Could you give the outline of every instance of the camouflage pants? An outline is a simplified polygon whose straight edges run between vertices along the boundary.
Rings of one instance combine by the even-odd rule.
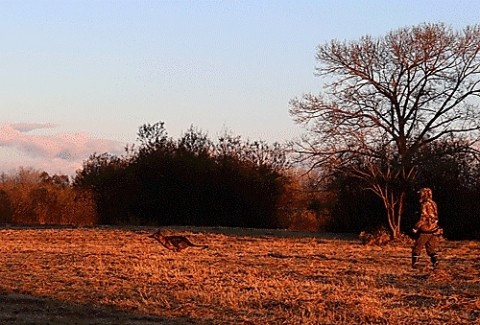
[[[419,237],[416,240],[414,246],[412,250],[412,255],[415,256],[420,256],[423,248],[424,246],[426,249],[426,251],[429,256],[436,255],[438,250],[439,242],[439,236],[434,235],[432,234],[420,233]]]

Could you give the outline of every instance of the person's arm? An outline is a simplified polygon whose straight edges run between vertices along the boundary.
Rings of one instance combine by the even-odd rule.
[[[423,217],[424,216],[422,216],[419,221],[415,224],[412,230],[412,231],[415,235],[424,223],[425,221]]]

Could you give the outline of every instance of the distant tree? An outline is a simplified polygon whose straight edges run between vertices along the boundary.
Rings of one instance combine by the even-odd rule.
[[[213,157],[216,163],[216,176],[218,183],[218,191],[217,198],[225,215],[229,214],[236,217],[227,225],[231,226],[271,228],[279,226],[280,206],[287,182],[285,171],[289,165],[289,159],[281,145],[276,143],[271,146],[263,141],[253,141],[245,140],[240,137],[226,133],[218,138],[218,142],[214,146]]]
[[[467,141],[456,139],[446,139],[429,144],[422,148],[414,159],[418,170],[416,179],[417,189],[427,184],[434,189],[434,194],[439,206],[439,215],[442,227],[444,227],[447,238],[454,239],[480,238],[480,194],[480,161],[479,152],[472,149]],[[410,218],[407,222],[411,225],[417,221]]]
[[[290,158],[286,149],[284,146],[276,142],[271,145],[262,140],[254,141],[245,140],[240,136],[235,136],[226,132],[218,138],[218,142],[214,146],[214,155],[219,159],[226,158],[224,157],[236,158],[243,161],[247,161],[258,167],[267,166],[273,169],[280,170],[288,169],[291,164]]]
[[[46,172],[42,172],[39,177],[41,182],[41,183],[48,184],[52,184],[57,185],[62,187],[66,187],[70,185],[70,179],[68,175],[61,175],[55,174],[51,176]]]
[[[20,168],[17,174],[9,176],[5,175],[0,183],[0,221],[16,224],[47,224],[90,225],[98,223],[93,197],[90,191],[75,189],[69,185],[68,176],[64,175],[55,175],[51,176],[46,172],[42,172],[32,169]]]
[[[137,140],[140,144],[141,151],[145,151],[148,152],[152,150],[158,149],[160,147],[164,147],[168,144],[171,143],[171,139],[168,137],[168,133],[165,127],[164,122],[158,122],[153,124],[147,123],[139,127],[137,134]]]
[[[278,207],[284,187],[283,168],[288,165],[287,158],[280,145],[276,144],[271,147],[262,141],[250,142],[237,137],[223,136],[217,144],[210,140],[206,134],[192,126],[179,139],[175,140],[169,137],[163,122],[147,124],[141,126],[137,135],[139,145],[136,150],[130,149],[126,157],[119,157],[106,154],[94,154],[84,164],[84,169],[78,172],[73,184],[77,187],[92,190],[95,195],[98,210],[103,223],[170,225],[273,227],[278,226],[277,219]]]
[[[212,153],[212,149],[213,145],[212,141],[208,137],[208,135],[192,125],[184,134],[182,138],[180,138],[177,145],[179,150],[184,150],[197,156],[210,156]]]
[[[0,189],[0,223],[6,223],[11,222],[13,214],[13,209],[11,199],[10,200],[9,193],[4,189]],[[1,185],[5,184],[3,181]]]
[[[319,63],[316,71],[319,76],[328,77],[324,93],[319,95],[308,94],[292,100],[290,111],[296,122],[304,125],[308,132],[296,145],[296,150],[301,156],[301,161],[308,164],[312,169],[320,168],[329,174],[345,173],[363,180],[368,188],[381,198],[387,213],[387,218],[393,237],[399,236],[406,194],[411,182],[415,177],[415,165],[413,158],[420,149],[432,142],[450,136],[464,136],[473,142],[478,139],[480,127],[480,110],[475,99],[480,98],[480,26],[469,26],[460,31],[455,31],[442,24],[423,24],[418,26],[396,30],[377,38],[366,36],[357,41],[350,42],[334,40],[318,47],[316,58]]]
[[[80,189],[89,190],[93,192],[97,210],[100,216],[100,222],[104,224],[116,223],[115,220],[122,220],[126,218],[126,207],[132,199],[135,193],[126,180],[125,173],[125,169],[127,165],[127,159],[106,153],[100,154],[93,153],[83,164],[83,168],[78,170],[73,182],[73,186]]]

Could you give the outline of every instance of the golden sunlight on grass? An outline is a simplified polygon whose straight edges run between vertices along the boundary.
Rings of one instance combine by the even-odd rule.
[[[390,324],[398,323],[421,324],[469,324],[480,321],[480,243],[443,241],[442,264],[438,270],[432,272],[426,257],[422,256],[423,270],[410,269],[410,246],[362,246],[358,240],[324,235],[313,236],[275,231],[262,233],[258,231],[242,232],[230,229],[192,229],[180,228],[172,233],[186,236],[197,245],[208,245],[209,249],[191,248],[179,253],[169,251],[147,236],[153,229],[80,228],[76,229],[0,229],[0,299],[8,301],[15,294],[24,294],[48,299],[50,306],[44,313],[57,314],[68,313],[70,321],[77,318],[79,324],[90,317],[92,323],[101,318],[103,323],[108,323],[107,317],[98,310],[104,308],[121,310],[111,314],[117,323],[127,323],[128,317],[134,317],[139,324],[159,323],[162,319],[171,324],[355,324],[363,323]],[[16,310],[13,314],[4,306],[0,311],[0,323],[7,319],[15,321],[15,314],[28,313],[28,305],[26,311]],[[43,322],[29,319],[30,324],[39,324]]]

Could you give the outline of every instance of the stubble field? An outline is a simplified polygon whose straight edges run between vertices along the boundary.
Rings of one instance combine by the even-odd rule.
[[[326,234],[317,235],[276,231],[177,228],[169,230],[174,234],[184,235],[197,245],[208,245],[209,249],[191,248],[177,254],[167,250],[147,236],[154,228],[22,228],[2,228],[0,232],[0,324],[362,324],[471,324],[480,322],[480,243],[473,241],[442,241],[441,267],[432,271],[426,256],[422,256],[422,270],[412,270],[410,266],[410,249],[409,245],[364,246],[354,237]]]

